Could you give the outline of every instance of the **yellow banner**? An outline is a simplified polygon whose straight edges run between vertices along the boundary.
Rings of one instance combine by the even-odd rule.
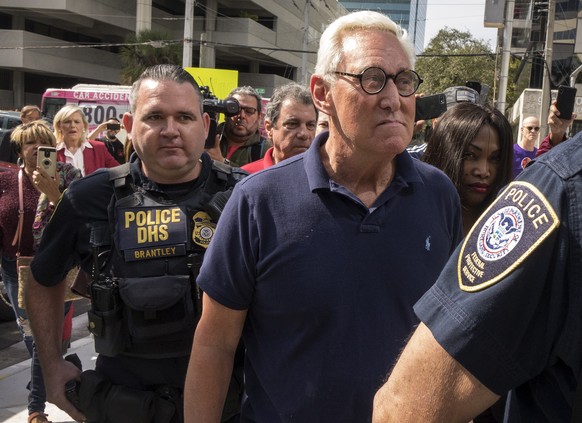
[[[236,88],[238,85],[238,71],[222,69],[206,68],[189,67],[184,69],[189,72],[200,86],[207,86],[215,97],[216,96],[220,100],[225,99],[232,89]]]

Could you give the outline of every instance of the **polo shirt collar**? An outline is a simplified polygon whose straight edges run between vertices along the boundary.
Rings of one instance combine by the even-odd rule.
[[[329,132],[325,131],[317,136],[313,141],[310,147],[304,154],[304,164],[311,192],[317,189],[330,189],[331,184],[331,180],[323,165],[320,154],[320,148],[328,140]],[[414,160],[406,150],[396,157],[396,171],[392,185],[395,183],[402,185],[407,186],[413,183],[424,183],[414,163]]]

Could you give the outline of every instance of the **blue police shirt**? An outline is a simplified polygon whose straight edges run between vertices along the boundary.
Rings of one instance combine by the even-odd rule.
[[[507,401],[506,422],[568,422],[582,357],[582,232],[582,139],[580,135],[552,149],[523,171],[517,179],[501,192],[496,200],[482,216],[451,258],[437,282],[415,306],[415,311],[445,350],[492,391],[500,395],[510,391]]]

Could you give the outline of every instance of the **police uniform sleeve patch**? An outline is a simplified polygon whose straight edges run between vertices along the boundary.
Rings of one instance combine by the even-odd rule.
[[[501,280],[515,269],[539,246],[560,223],[557,215],[544,195],[531,184],[521,181],[511,183],[497,198],[493,204],[484,212],[465,239],[459,255],[457,272],[459,285],[462,291],[473,292],[490,287]]]

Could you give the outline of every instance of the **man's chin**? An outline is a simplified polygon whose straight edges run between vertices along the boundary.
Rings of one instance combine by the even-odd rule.
[[[170,170],[171,169],[179,169],[192,164],[189,163],[195,163],[195,161],[190,161],[187,157],[181,156],[174,156],[172,157],[160,158],[157,160],[159,167]]]
[[[234,136],[244,138],[249,137],[252,135],[246,128],[242,128],[238,129],[235,128],[232,132],[232,133]]]
[[[297,147],[293,149],[292,153],[294,153],[291,155],[295,155],[303,153],[308,150],[309,147]]]
[[[158,172],[162,173],[166,175],[174,175],[170,178],[180,178],[184,175],[193,173],[199,163],[200,165],[200,161],[196,160],[192,161],[184,159],[182,160],[174,160],[158,161],[157,166]]]

